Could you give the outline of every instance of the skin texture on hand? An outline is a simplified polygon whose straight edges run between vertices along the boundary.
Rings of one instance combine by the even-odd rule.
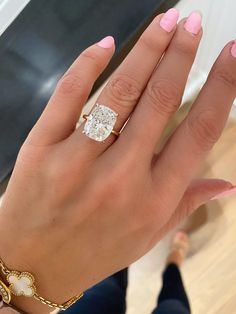
[[[205,157],[219,137],[227,120],[236,92],[236,60],[231,53],[233,41],[225,47],[214,65],[207,81],[188,115],[156,157],[155,148],[170,118],[180,105],[187,78],[196,54],[202,33],[198,18],[194,15],[185,28],[186,18],[177,25],[171,21],[160,24],[163,14],[156,17],[140,38],[131,52],[113,75],[97,101],[108,106],[120,114],[115,129],[120,129],[127,119],[132,115],[119,138],[111,136],[103,143],[94,142],[82,133],[83,127],[75,128],[83,107],[96,79],[106,67],[114,52],[115,46],[108,37],[101,45],[94,44],[83,52],[59,82],[56,89],[42,115],[28,136],[21,149],[0,210],[0,239],[1,257],[9,269],[32,272],[35,276],[38,293],[51,301],[62,303],[92,286],[113,273],[131,264],[147,252],[176,224],[200,205],[211,199],[216,195],[232,188],[232,184],[221,180],[195,180],[195,175]],[[50,309],[34,300],[15,297],[12,302],[27,312],[37,314],[49,313]],[[172,11],[171,18],[177,19]]]

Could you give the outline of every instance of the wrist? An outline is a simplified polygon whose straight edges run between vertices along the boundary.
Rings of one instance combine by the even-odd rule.
[[[80,291],[84,291],[84,276],[75,282],[74,277],[67,274],[63,270],[67,261],[58,263],[58,261],[54,251],[47,247],[46,243],[42,241],[40,235],[34,234],[30,237],[20,231],[21,225],[15,225],[16,220],[10,218],[3,215],[0,219],[0,257],[9,270],[13,270],[23,272],[29,272],[34,276],[35,280],[34,284],[39,295],[54,303],[61,305],[80,293]],[[27,313],[40,314],[49,313],[56,309],[42,303],[33,297],[17,296],[12,295],[11,305],[12,304],[21,310]],[[73,278],[73,282],[71,284],[71,278]]]
[[[18,309],[20,313],[46,314],[51,312],[56,309],[65,310],[80,299],[84,295],[81,294],[65,300],[58,292],[59,289],[53,289],[53,297],[51,300],[43,297],[47,295],[47,291],[43,291],[40,286],[40,295],[38,292],[33,275],[28,272],[21,272],[14,270],[9,270],[0,258],[0,267],[1,271],[0,280],[0,285],[2,293],[3,298],[4,302],[9,303]],[[63,289],[62,295],[64,295],[66,291]],[[55,301],[55,297],[56,298],[61,301]],[[52,290],[50,288],[50,293]]]
[[[41,303],[40,302],[33,298],[22,297],[12,296],[12,299],[11,304],[19,310],[20,312],[30,314],[48,314],[52,312],[53,310],[53,309]]]
[[[56,286],[53,280],[53,276],[51,276],[51,280],[45,276],[45,273],[41,270],[38,274],[36,279],[32,281],[33,286],[30,284],[26,286],[33,288],[34,285],[36,289],[36,295],[29,297],[21,295],[17,296],[10,292],[11,298],[10,304],[18,309],[20,313],[39,314],[45,314],[50,313],[57,308],[56,303],[58,306],[58,308],[71,298],[64,295],[69,292],[61,284],[62,289]],[[22,264],[23,259],[19,255],[15,256],[3,254],[5,250],[0,250],[2,255],[1,258],[6,260],[6,264],[4,261],[0,261],[0,280],[4,283],[6,287],[9,287],[10,283],[8,276],[14,274],[14,271],[19,272],[18,278],[22,278],[19,270],[23,270],[22,275],[25,276],[24,273],[25,269],[31,274],[29,270],[33,268],[33,267]],[[10,269],[5,264],[12,265]],[[51,307],[46,303],[53,303]],[[19,287],[17,282],[15,287]],[[36,267],[35,272],[31,275],[36,274]],[[27,289],[25,285],[21,288],[22,290],[24,286]],[[42,300],[46,302],[45,304]],[[41,300],[37,299],[40,298]]]

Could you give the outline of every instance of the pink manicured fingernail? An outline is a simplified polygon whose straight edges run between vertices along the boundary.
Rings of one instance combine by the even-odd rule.
[[[236,187],[233,187],[233,188],[229,190],[216,195],[217,196],[215,196],[210,200],[215,200],[220,199],[236,194]]]
[[[187,19],[184,26],[185,30],[186,30],[191,33],[195,35],[197,35],[201,29],[202,23],[202,16],[197,12],[192,12]]]
[[[162,17],[160,21],[160,25],[165,31],[170,32],[175,29],[179,16],[179,11],[173,8],[171,9],[169,9]]]
[[[103,48],[111,48],[114,44],[114,38],[111,36],[107,36],[97,43],[97,45]]]
[[[236,58],[236,41],[235,41],[231,49],[231,52],[232,56]]]

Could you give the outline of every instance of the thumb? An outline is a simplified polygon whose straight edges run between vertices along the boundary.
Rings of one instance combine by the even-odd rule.
[[[199,179],[192,182],[186,191],[176,210],[168,223],[167,229],[170,230],[186,217],[193,213],[197,208],[211,200],[215,199],[219,199],[224,197],[229,196],[235,193],[236,195],[236,186],[232,185],[232,183],[223,180],[217,179]]]
[[[211,200],[218,199],[229,196],[236,193],[236,187],[231,183],[224,180],[218,179],[199,179],[192,182],[186,191],[177,209],[179,211],[183,211],[187,213],[185,214],[190,214],[197,209],[197,208]]]

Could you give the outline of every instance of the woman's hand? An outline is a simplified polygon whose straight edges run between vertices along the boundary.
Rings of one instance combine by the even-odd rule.
[[[39,294],[58,303],[62,303],[113,273],[129,265],[150,250],[165,233],[196,208],[216,195],[233,187],[230,183],[220,180],[209,180],[193,181],[195,174],[205,157],[219,137],[223,129],[236,93],[236,58],[231,54],[235,51],[232,42],[225,47],[216,62],[205,85],[187,117],[179,126],[159,154],[155,156],[155,148],[171,116],[179,107],[185,86],[202,34],[200,16],[195,12],[188,20],[184,19],[176,26],[178,14],[173,10],[164,15],[157,16],[143,34],[131,52],[113,75],[97,101],[111,108],[119,114],[115,128],[119,130],[131,115],[131,117],[117,141],[112,134],[105,142],[96,142],[82,133],[83,125],[75,129],[83,107],[95,81],[107,65],[115,50],[112,37],[90,47],[83,52],[60,81],[45,110],[27,138],[21,149],[1,207],[0,222],[0,256],[9,268],[32,272],[35,276]],[[33,313],[47,313],[51,310],[37,301],[25,298],[15,298],[14,302],[24,310]]]

